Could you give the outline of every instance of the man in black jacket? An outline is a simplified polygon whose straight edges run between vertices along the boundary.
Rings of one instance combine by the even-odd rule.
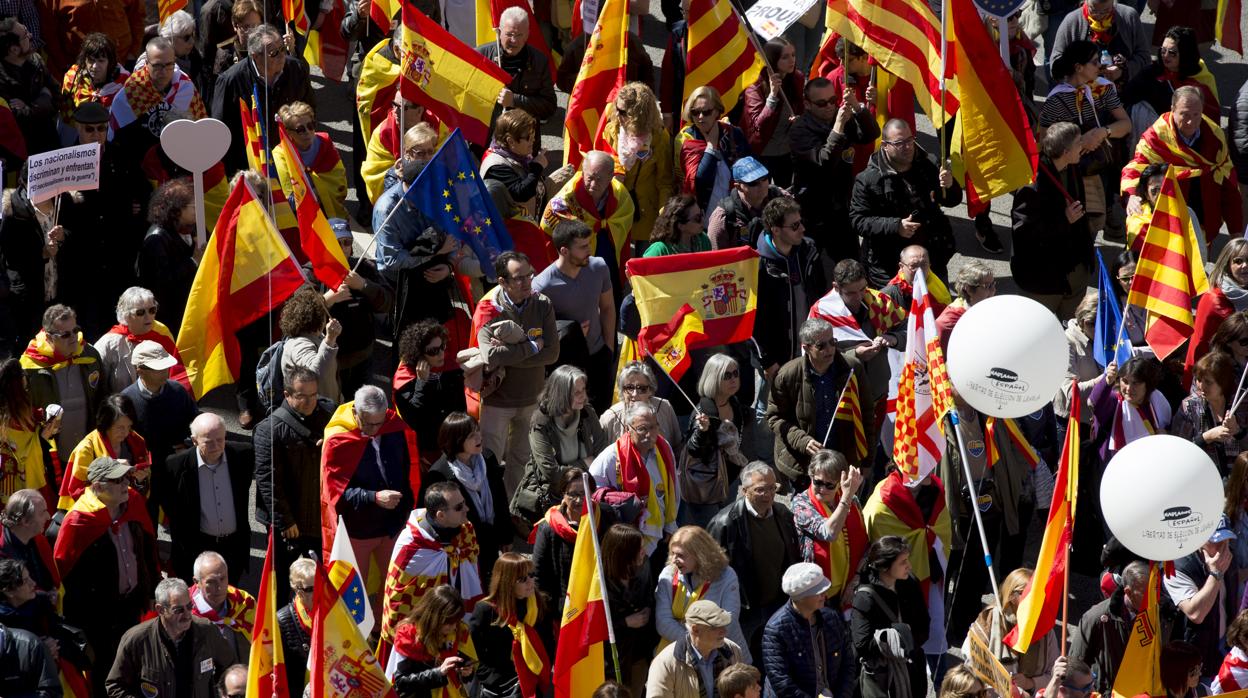
[[[947,166],[938,166],[916,142],[908,124],[899,118],[885,124],[881,149],[872,155],[866,168],[857,176],[848,214],[854,232],[862,237],[865,247],[863,259],[868,269],[871,285],[878,289],[888,283],[903,248],[915,244],[924,246],[929,252],[931,268],[941,279],[947,278],[947,266],[955,251],[955,242],[950,224],[941,207],[953,207],[961,201],[962,192]]]
[[[548,119],[553,115],[557,106],[553,82],[547,58],[539,51],[528,45],[529,27],[528,13],[522,8],[509,8],[500,15],[499,26],[496,30],[497,41],[477,47],[478,52],[496,63],[513,78],[511,83],[500,92],[491,124],[504,109],[519,108],[531,114],[539,123]]]
[[[753,657],[761,657],[762,630],[767,621],[787,600],[781,586],[784,570],[801,560],[793,514],[786,506],[774,501],[777,489],[775,472],[765,462],[754,461],[741,471],[741,496],[723,509],[711,520],[707,530],[726,552],[731,567],[738,572],[741,597],[740,625]]]
[[[57,664],[52,658],[47,648],[39,637],[28,631],[0,625],[0,694],[7,696],[32,696],[36,698],[51,698],[62,695]]]
[[[285,400],[273,413],[257,424],[253,434],[257,491],[256,518],[262,525],[275,528],[283,540],[276,544],[274,566],[279,604],[285,604],[289,596],[288,570],[292,562],[307,551],[321,551],[320,518],[320,465],[323,434],[331,416],[331,403],[318,400],[319,383],[316,374],[305,368],[296,366],[283,373]]]
[[[255,466],[254,452],[249,444],[226,443],[226,426],[219,416],[205,411],[191,422],[191,436],[196,448],[181,451],[167,459],[167,495],[164,504],[169,520],[174,573],[183,578],[193,577],[193,562],[201,552],[211,550],[223,555],[228,565],[230,583],[237,584],[248,568],[250,555],[250,528],[248,497]]]
[[[768,202],[763,212],[764,234],[760,236],[756,247],[761,259],[758,280],[758,308],[767,310],[757,315],[754,334],[766,378],[770,383],[781,366],[796,356],[799,349],[798,329],[808,315],[811,306],[826,289],[820,254],[812,240],[805,236],[801,209],[797,201],[784,197]]]

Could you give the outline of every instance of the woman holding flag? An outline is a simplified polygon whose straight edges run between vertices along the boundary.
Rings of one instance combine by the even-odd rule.
[[[1235,402],[1238,396],[1236,389],[1237,374],[1233,359],[1223,352],[1212,352],[1203,356],[1194,366],[1195,391],[1184,399],[1175,415],[1171,429],[1172,434],[1189,440],[1205,451],[1224,477],[1230,473],[1232,464],[1245,446],[1245,439],[1248,435],[1248,405],[1243,401]]]
[[[1169,403],[1158,389],[1163,377],[1163,367],[1154,357],[1136,356],[1121,367],[1107,369],[1105,379],[1094,386],[1089,401],[1093,409],[1093,440],[1099,445],[1099,453],[1103,463],[1108,463],[1114,454],[1131,442],[1149,435],[1164,433],[1170,426],[1172,411]]]
[[[861,509],[855,498],[863,479],[858,468],[851,467],[843,455],[833,450],[823,449],[811,458],[809,469],[811,481],[810,487],[794,496],[792,507],[803,561],[816,563],[832,583],[826,594],[832,606],[846,609],[850,607],[856,576],[869,542]]]

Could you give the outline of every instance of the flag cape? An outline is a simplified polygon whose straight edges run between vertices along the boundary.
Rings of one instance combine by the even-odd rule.
[[[400,73],[400,65],[382,54],[382,50],[389,47],[390,39],[384,39],[369,51],[362,62],[360,73],[356,88],[356,105],[361,131],[366,142],[392,109],[392,99],[399,89]],[[372,9],[375,13],[387,0],[375,0],[372,4]],[[382,26],[389,27],[389,19]],[[396,0],[394,12],[398,11]]]
[[[191,386],[186,371],[176,345],[176,341],[168,327],[160,321],[155,321],[151,330],[141,335],[135,335],[130,332],[127,325],[123,324],[114,325],[108,332],[112,334],[119,334],[125,337],[132,347],[145,340],[155,341],[179,362],[170,369],[169,378],[183,385],[190,392]]]
[[[344,0],[333,0],[333,6],[326,14],[321,26],[326,30],[314,29],[309,30],[303,55],[308,64],[319,66],[327,79],[336,82],[342,82],[347,61],[347,42],[338,30],[345,15]]]
[[[747,28],[731,3],[714,0],[691,0],[689,7],[685,87],[682,102],[699,86],[711,86],[719,92],[726,113],[732,110],[746,88],[757,80],[765,64],[749,37]],[[675,105],[675,111],[681,111],[681,105]]]
[[[324,430],[324,442],[321,454],[321,530],[323,560],[331,559],[339,520],[337,504],[355,473],[371,439],[363,435],[356,420],[353,401],[338,406]],[[413,494],[420,491],[420,474],[419,455],[416,447],[415,436],[393,409],[387,409],[385,421],[378,433],[378,437],[393,433],[403,433],[408,447],[410,462],[409,477],[412,481]]]
[[[466,603],[472,603],[484,594],[476,562],[479,551],[475,530],[468,522],[450,543],[444,544],[434,538],[428,527],[425,508],[412,511],[407,523],[397,538],[387,573],[385,584],[381,636],[384,641],[393,642],[395,630],[399,623],[410,614],[419,600],[429,589],[442,584],[454,585]]]
[[[1079,416],[1082,404],[1077,381],[1073,381],[1067,435],[1055,481],[1051,503],[1035,571],[1019,602],[1016,626],[1004,637],[1004,642],[1020,654],[1026,653],[1030,646],[1054,628],[1064,592],[1064,581],[1070,543],[1073,533],[1079,473]]]
[[[1114,361],[1120,368],[1131,358],[1130,340],[1126,337],[1122,328],[1123,313],[1119,305],[1114,282],[1110,277],[1099,249],[1097,255],[1099,269],[1098,282],[1098,300],[1093,341],[1093,358],[1103,367]]]
[[[297,150],[289,138],[283,125],[278,123],[280,146],[285,154],[290,174],[290,195],[293,199],[301,240],[301,248],[313,265],[313,272],[317,279],[330,289],[337,289],[349,272],[349,265],[335,234],[330,227],[318,201],[310,180]]]
[[[839,291],[832,289],[813,305],[808,314],[808,318],[818,318],[828,321],[833,327],[835,341],[870,341],[854,316],[844,303]],[[899,306],[888,296],[877,290],[868,288],[863,297],[863,303],[867,306],[868,314],[877,334],[882,333],[891,329],[906,318],[906,309]]]
[[[461,620],[457,625],[453,640],[442,646],[436,656],[430,653],[419,637],[415,623],[406,623],[399,628],[394,648],[388,657],[385,674],[389,678],[393,678],[401,661],[407,659],[431,666],[437,667],[446,659],[453,656],[462,655],[475,663],[479,658],[467,624]],[[435,687],[425,691],[431,698],[469,698],[470,692],[457,672],[452,672],[445,686]]]
[[[904,363],[899,377],[894,438],[894,462],[910,481],[919,481],[938,467],[946,446],[942,428],[945,417],[953,407],[952,390],[946,370],[938,332],[931,307],[931,300],[922,276],[916,274],[907,328],[907,340]]]
[[[856,574],[865,553],[870,544],[862,512],[857,503],[851,498],[846,521],[834,540],[826,541],[814,540],[812,545],[813,557],[812,561],[819,566],[823,573],[832,583],[825,595],[835,607],[840,606],[841,595],[847,584],[853,584],[856,579]],[[814,509],[825,521],[833,512],[817,496],[812,484],[806,492]],[[839,504],[841,494],[838,489],[837,496]]]
[[[590,695],[605,679],[605,650],[610,634],[603,580],[600,576],[599,550],[594,525],[583,525],[578,527],[559,632],[553,676],[556,698],[579,698]],[[595,523],[591,517],[588,522]]]
[[[142,118],[155,108],[185,113],[188,119],[197,120],[207,117],[207,112],[191,78],[175,65],[171,85],[163,96],[152,85],[149,66],[145,65],[132,72],[126,81],[124,88],[116,94],[110,109],[110,141],[117,131]]]
[[[188,297],[184,317],[177,344],[197,400],[218,386],[235,383],[240,371],[241,352],[236,332],[281,304],[305,282],[300,268],[260,202],[244,178],[239,178],[221,215],[199,266]]]
[[[1194,326],[1193,304],[1197,296],[1208,291],[1209,285],[1200,257],[1188,207],[1178,186],[1175,167],[1169,167],[1167,171],[1144,242],[1127,300],[1127,304],[1141,306],[1149,313],[1145,339],[1160,359],[1165,359],[1192,334]]]
[[[614,94],[625,82],[628,45],[628,0],[605,0],[586,48],[574,86],[568,100],[565,123],[565,162],[579,166],[582,154],[594,149],[593,143],[602,113]]]
[[[638,337],[644,349],[674,381],[679,381],[692,362],[688,349],[691,344],[695,345],[706,338],[701,317],[687,302],[679,308],[675,316],[666,324],[647,326]]]
[[[274,555],[274,532],[271,527],[260,580],[259,597],[255,602],[255,621],[254,632],[248,636],[251,643],[248,665],[246,695],[250,698],[283,698],[289,694],[283,651],[283,645],[277,619],[276,579],[273,573]]]
[[[857,375],[852,371],[842,397],[837,407],[834,419],[850,422],[853,426],[855,449],[851,462],[861,461],[870,454],[869,444],[866,437],[862,414]]]
[[[690,348],[736,343],[752,337],[757,301],[758,253],[746,246],[724,250],[632,259],[626,262],[644,334],[650,326],[665,324],[687,303],[701,316],[705,339],[694,343]]]
[[[988,200],[1034,182],[1038,156],[1036,142],[1010,71],[1000,57],[999,46],[990,37],[973,0],[949,0],[948,42],[953,73],[957,76],[959,111],[954,126],[951,154],[954,175],[964,182],[968,205],[973,211],[985,209]]]
[[[108,442],[97,429],[89,432],[70,454],[59,492],[58,509],[69,510],[88,487],[87,474],[90,465],[97,457],[106,456],[115,458],[119,455],[113,452]],[[126,439],[126,444],[131,453],[132,465],[138,470],[151,469],[152,461],[143,438],[136,432],[132,431]]]
[[[450,129],[460,129],[467,139],[481,146],[486,145],[499,92],[511,83],[511,78],[502,68],[471,48],[419,11],[410,3],[403,3],[403,55],[400,72],[400,89],[404,98],[423,105]]]
[[[47,485],[47,479],[40,434],[41,425],[37,421],[32,424],[25,424],[15,418],[10,418],[3,437],[0,441],[0,461],[4,466],[0,474],[0,499],[7,502],[8,497],[18,490],[27,488],[41,490]],[[43,539],[41,535],[35,539]]]
[[[1160,674],[1161,646],[1158,604],[1161,591],[1162,566],[1155,562],[1150,564],[1150,574],[1144,602],[1144,609],[1138,612],[1133,620],[1125,651],[1121,659],[1112,690],[1113,698],[1132,698],[1141,694],[1156,696],[1168,695]]]
[[[328,576],[334,590],[344,601],[360,629],[360,634],[366,637],[370,634],[375,622],[373,611],[365,587],[365,583],[360,573],[360,567],[356,559],[343,518],[339,515],[335,537],[329,557]]]
[[[343,601],[336,593],[323,568],[318,565],[314,588],[313,616],[310,655],[310,680],[313,696],[321,698],[396,698],[396,694],[390,682]]]
[[[936,551],[938,560],[943,567],[951,541],[951,519],[945,504],[944,484],[933,473],[930,482],[939,489],[930,516],[924,517],[900,471],[894,470],[879,483],[862,510],[869,539],[874,540],[886,535],[896,535],[904,538],[912,551],[911,562],[914,577],[923,583],[925,600],[933,573],[930,567],[930,556],[924,551]]]
[[[77,500],[64,518],[56,541],[53,554],[62,580],[69,575],[83,552],[96,540],[107,532],[112,524],[107,507],[95,494],[93,490],[88,489]],[[154,528],[148,514],[145,498],[131,487],[126,507],[117,523],[137,522],[150,536],[155,536]],[[142,545],[140,541],[135,541],[136,546]]]

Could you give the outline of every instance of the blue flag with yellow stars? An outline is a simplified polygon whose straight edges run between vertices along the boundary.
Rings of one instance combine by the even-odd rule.
[[[1118,301],[1112,279],[1104,263],[1100,250],[1097,250],[1099,271],[1098,282],[1098,300],[1093,340],[1093,357],[1102,368],[1112,361],[1121,368],[1131,356],[1130,340],[1122,327],[1123,321],[1123,313]]]
[[[405,199],[421,211],[440,229],[452,235],[469,246],[475,254],[488,276],[495,257],[504,251],[512,249],[512,241],[505,227],[504,222],[478,173],[475,161],[461,132],[455,129],[404,194]]]

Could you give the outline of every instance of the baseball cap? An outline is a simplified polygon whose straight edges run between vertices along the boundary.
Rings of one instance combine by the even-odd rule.
[[[732,166],[732,180],[748,184],[770,176],[770,174],[766,167],[760,163],[757,159],[747,156],[736,161]]]
[[[94,483],[104,480],[112,480],[127,476],[134,468],[128,464],[108,456],[99,456],[88,466],[87,475],[88,483]]]
[[[687,608],[684,619],[688,623],[717,628],[727,627],[732,622],[732,615],[712,601],[703,599],[696,601]]]
[[[332,218],[327,221],[337,240],[353,240],[353,235],[348,221],[340,218]]]
[[[1228,540],[1237,539],[1237,535],[1232,528],[1228,517],[1224,513],[1220,518],[1217,529],[1213,533],[1208,542],[1213,543],[1217,543]]]
[[[152,340],[144,340],[135,347],[131,354],[131,362],[133,366],[146,368],[152,370],[163,370],[171,368],[177,364],[178,360],[171,355],[158,343]]]
[[[830,588],[831,584],[817,564],[802,562],[790,566],[785,572],[782,578],[782,591],[792,599],[796,600],[824,593]]]

